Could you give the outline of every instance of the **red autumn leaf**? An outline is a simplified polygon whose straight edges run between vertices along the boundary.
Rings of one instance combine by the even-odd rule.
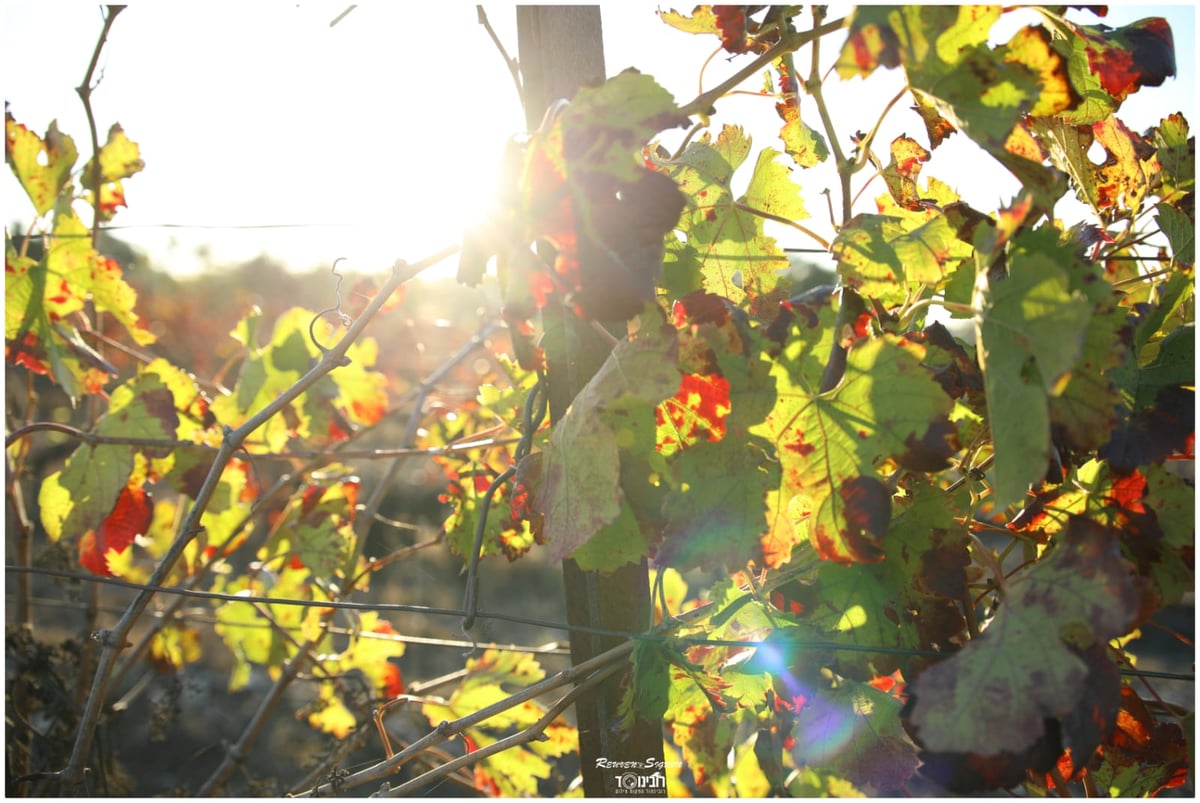
[[[682,377],[680,388],[672,398],[666,400],[656,408],[657,425],[661,429],[668,426],[673,430],[672,441],[679,446],[689,445],[703,438],[714,442],[722,439],[726,431],[726,419],[731,410],[729,380],[718,374],[686,374]]]
[[[302,496],[301,507],[302,514],[306,515],[312,512],[324,495],[326,490],[325,486],[318,484],[311,484],[304,492]]]
[[[882,174],[892,198],[903,208],[910,211],[920,211],[922,207],[917,181],[923,164],[929,160],[931,154],[914,140],[902,134],[891,143],[891,162],[883,169]]]
[[[80,539],[80,564],[96,575],[113,576],[107,565],[106,553],[111,549],[119,553],[128,548],[135,538],[148,530],[153,516],[153,504],[149,493],[140,487],[127,487],[122,490],[112,511],[95,531],[88,530]]]
[[[1187,781],[1189,772],[1189,755],[1182,729],[1177,723],[1157,721],[1131,687],[1121,688],[1121,700],[1115,727],[1110,736],[1100,748],[1102,755],[1098,766],[1093,766],[1088,770],[1101,788],[1110,788],[1118,778],[1126,782],[1114,791],[1120,796],[1154,796],[1163,789],[1178,787]]]
[[[1139,471],[1135,470],[1128,475],[1114,478],[1112,485],[1112,493],[1109,498],[1123,509],[1136,513],[1146,513],[1145,508],[1141,501],[1146,491],[1146,478]]]
[[[1086,41],[1086,51],[1091,72],[1097,76],[1104,90],[1119,102],[1143,86],[1160,86],[1166,78],[1176,75],[1173,35],[1166,19],[1155,17],[1141,20],[1115,30],[1102,26],[1074,26],[1076,32]]]
[[[402,674],[399,668],[393,664],[388,664],[385,671],[385,680],[383,690],[384,697],[388,699],[393,699],[404,693],[405,689]]]
[[[753,43],[747,38],[747,6],[713,6],[713,12],[723,47],[729,53],[743,53],[753,49]]]
[[[35,373],[49,375],[49,365],[37,355],[38,343],[38,337],[33,331],[27,331],[20,344],[14,343],[6,343],[6,360],[16,366],[22,366]]]

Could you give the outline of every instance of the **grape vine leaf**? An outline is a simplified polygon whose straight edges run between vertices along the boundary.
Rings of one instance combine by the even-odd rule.
[[[118,263],[99,255],[90,243],[90,232],[68,206],[60,206],[55,214],[52,233],[45,238],[46,248],[39,261],[18,257],[10,243],[6,243],[6,358],[8,362],[51,377],[60,384],[73,403],[82,392],[98,392],[117,371],[85,342],[76,329],[67,324],[68,317],[83,308],[89,299],[97,310],[110,312],[140,346],[153,342],[154,336],[142,327],[134,310],[137,295],[123,279]]]
[[[972,247],[962,240],[956,220],[951,215],[960,198],[949,186],[931,177],[922,193],[915,182],[919,164],[908,143],[893,144],[893,163],[908,163],[906,179],[899,179],[894,193],[875,199],[880,214],[861,214],[839,233],[832,244],[831,252],[838,261],[838,271],[848,285],[884,304],[899,305],[923,285],[940,291],[972,256]]]
[[[84,196],[90,206],[93,202],[92,190],[94,179],[98,178],[100,186],[100,219],[105,222],[110,221],[119,207],[126,206],[122,180],[130,177],[144,169],[145,164],[140,155],[140,150],[137,144],[128,139],[120,125],[115,123],[109,130],[107,142],[101,148],[99,154],[99,176],[93,177],[93,163],[90,159],[82,171],[81,179],[88,189]]]
[[[891,159],[881,172],[888,189],[895,202],[903,208],[910,211],[919,211],[922,207],[917,182],[922,164],[929,160],[931,154],[914,140],[902,134],[890,144]]]
[[[80,565],[99,576],[112,576],[113,572],[108,565],[108,552],[122,553],[127,550],[135,538],[148,531],[153,513],[153,501],[139,479],[122,489],[111,511],[95,530],[88,530],[81,535],[79,542]]]
[[[126,494],[126,505],[105,531],[109,535],[120,533],[124,544],[116,550],[121,552],[138,532],[127,534],[134,521],[148,523],[149,502],[130,487],[137,460],[142,460],[141,477],[134,481],[139,490],[145,478],[145,457],[164,454],[162,447],[97,443],[83,445],[69,457],[63,469],[47,477],[38,492],[43,525],[52,541],[69,534],[93,538],[102,525],[114,512],[122,495]],[[113,390],[107,414],[97,423],[94,433],[98,438],[144,438],[168,443],[174,439],[179,420],[172,394],[156,374],[144,372]],[[95,547],[100,550],[86,566],[103,568],[103,557],[108,548],[102,542]]]
[[[652,135],[685,122],[672,96],[651,78],[630,68],[597,87],[583,87],[546,130],[535,134],[526,149],[517,191],[522,242],[546,241],[555,247],[554,282],[568,293],[580,315],[588,319],[629,320],[651,299],[663,258],[664,236],[673,229],[685,204],[684,196],[667,176],[649,169],[639,152]],[[545,274],[518,279],[516,287],[530,286],[534,307],[544,306],[550,285]],[[512,261],[511,270],[540,272],[526,255]]]
[[[877,466],[886,458],[902,455],[948,415],[953,403],[921,365],[925,348],[900,337],[887,335],[856,344],[849,352],[844,377],[837,387],[823,395],[797,383],[780,364],[771,369],[777,383],[778,402],[764,423],[749,430],[773,443],[784,475],[773,513],[778,517],[785,510],[794,530],[783,529],[775,521],[763,544],[770,547],[765,557],[768,565],[777,566],[787,561],[798,537],[806,537],[823,558],[843,562],[871,562],[883,559],[882,541],[891,517],[891,494],[876,475]],[[946,442],[941,451],[948,458],[954,449]]]
[[[605,412],[618,409],[629,411],[643,410],[652,422],[656,405],[676,392],[680,381],[676,363],[677,340],[672,326],[657,333],[644,333],[635,340],[620,342],[554,428],[542,453],[539,483],[533,491],[532,507],[543,516],[542,537],[551,548],[552,559],[561,560],[593,537],[605,525],[611,523],[621,512],[620,458],[618,436],[611,423],[605,420]]]
[[[677,252],[675,272],[694,271],[702,275],[702,288],[738,304],[768,295],[780,284],[780,272],[789,264],[774,239],[763,234],[763,212],[790,220],[807,218],[797,187],[789,176],[789,169],[775,161],[781,155],[772,148],[763,149],[759,154],[745,194],[736,200],[731,187],[732,176],[749,154],[751,144],[741,128],[726,125],[715,140],[706,134],[689,146],[667,170],[696,205],[684,211],[679,226],[687,240],[688,250]],[[685,265],[677,263],[684,256],[695,261]]]
[[[880,795],[900,789],[914,774],[918,766],[917,749],[905,732],[900,719],[901,705],[896,698],[865,683],[844,680],[836,689],[822,690],[810,696],[796,716],[794,756],[797,766],[816,766],[845,780],[869,794]]]
[[[50,123],[43,139],[15,119],[8,110],[6,102],[6,160],[32,203],[37,214],[44,215],[54,207],[62,191],[71,183],[71,170],[78,158],[78,152],[72,138],[59,131],[56,120]]]
[[[786,53],[772,64],[778,74],[778,89],[784,100],[775,104],[779,117],[785,122],[779,133],[786,152],[801,167],[812,167],[825,161],[829,156],[829,150],[823,136],[801,120],[800,113],[800,84],[797,78],[792,53]]]
[[[1114,372],[1127,356],[1133,336],[1133,329],[1126,309],[1118,304],[1119,298],[1113,287],[1102,275],[1099,267],[1080,261],[1068,263],[1072,294],[1087,299],[1093,307],[1086,326],[1079,356],[1060,393],[1049,396],[1048,407],[1054,440],[1060,450],[1064,447],[1073,452],[1087,452],[1102,446],[1116,424],[1122,400]]]
[[[676,488],[668,495],[664,508],[668,524],[656,558],[665,564],[684,568],[722,565],[728,568],[742,566],[761,552],[757,536],[765,519],[767,495],[780,484],[780,465],[770,457],[769,445],[756,437],[740,441],[698,445],[688,451],[686,460],[681,461],[675,478]]]
[[[340,652],[322,655],[321,665],[331,674],[340,674],[355,670],[361,671],[375,694],[392,697],[402,692],[402,678],[394,661],[404,655],[405,643],[393,637],[397,634],[392,624],[375,612],[365,612],[360,615],[355,634],[346,649]]]
[[[802,606],[804,621],[822,629],[824,640],[853,646],[855,651],[839,653],[833,666],[840,675],[863,681],[890,674],[899,668],[909,677],[918,660],[898,652],[870,652],[870,647],[904,650],[953,649],[966,624],[957,603],[967,591],[967,543],[944,491],[920,483],[898,504],[899,510],[890,527],[884,545],[885,558],[879,563],[849,566],[824,561],[818,568],[814,582],[797,585],[790,601]]]
[[[761,423],[775,402],[775,383],[769,362],[761,358],[766,343],[757,331],[740,325],[724,300],[698,292],[676,303],[682,368],[705,373],[685,373],[678,393],[658,407],[658,447],[661,453],[678,456],[671,462],[670,487],[662,506],[667,525],[655,560],[679,567],[723,565],[735,569],[760,556],[759,536],[765,516],[767,494],[780,483],[779,467],[770,443],[748,433],[751,426]]]
[[[1173,253],[1178,262],[1186,266],[1194,266],[1195,260],[1195,242],[1196,224],[1186,213],[1170,206],[1161,205],[1156,215],[1155,221],[1168,239]]]
[[[244,574],[235,577],[218,576],[211,591],[247,597],[247,602],[220,602],[215,607],[216,623],[213,628],[229,649],[235,661],[228,686],[230,693],[243,688],[250,682],[252,669],[256,665],[265,669],[270,677],[278,678],[286,661],[296,654],[299,644],[294,638],[305,624],[316,620],[322,615],[319,609],[286,604],[262,604],[270,616],[270,622],[262,615],[253,601],[257,595],[296,600],[313,600],[316,587],[310,581],[311,572],[306,568],[285,563],[272,572],[262,572],[254,575]],[[267,557],[265,550],[259,550],[259,559]]]
[[[695,6],[690,15],[685,15],[673,9],[669,11],[658,10],[657,14],[664,23],[683,32],[693,34],[708,34],[719,35],[716,18],[713,7],[708,5]]]
[[[1127,473],[1138,466],[1159,462],[1175,451],[1187,451],[1194,436],[1195,398],[1194,387],[1195,325],[1189,324],[1177,328],[1159,342],[1158,353],[1152,362],[1140,369],[1125,364],[1115,379],[1123,394],[1123,411],[1128,411],[1110,433],[1110,440],[1098,450],[1101,457],[1107,459],[1117,472]]]
[[[248,448],[282,451],[292,439],[328,442],[346,437],[342,422],[369,424],[377,422],[386,410],[386,377],[369,369],[377,357],[377,345],[369,337],[352,344],[347,351],[348,364],[321,378],[260,427],[246,443]],[[311,369],[321,353],[310,336],[310,325],[317,313],[296,306],[283,312],[275,322],[269,344],[261,347],[255,343],[259,322],[256,315],[249,316],[230,334],[249,349],[249,353],[241,368],[233,393],[213,400],[210,410],[223,425],[236,427],[273,402]],[[322,320],[312,326],[312,332],[319,342],[329,342],[332,327]]]
[[[1181,198],[1195,186],[1195,136],[1189,136],[1189,127],[1187,121],[1181,113],[1174,113],[1162,119],[1160,123],[1149,131],[1147,137],[1155,148],[1161,186],[1155,193],[1170,203],[1182,205]]]
[[[197,629],[185,624],[166,624],[153,635],[150,645],[150,660],[161,671],[178,671],[188,664],[199,662],[203,654],[201,644],[201,634]]]
[[[1116,30],[1103,26],[1068,25],[1084,44],[1089,69],[1105,92],[1111,97],[1117,106],[1130,95],[1144,86],[1160,86],[1166,78],[1176,75],[1174,44],[1172,32],[1166,20],[1158,17],[1139,20]]]
[[[1050,209],[1066,189],[1061,174],[1043,167],[1038,158],[1030,158],[1021,123],[1027,114],[1052,115],[1073,107],[1080,101],[1068,77],[1067,61],[1053,49],[1050,35],[1042,26],[1022,29],[1007,43],[994,48],[987,46],[992,27],[1002,14],[1000,6],[860,6],[856,10],[836,68],[843,77],[871,74],[878,66],[905,68],[910,88],[924,106],[926,120],[932,112],[969,136],[1014,173],[1033,194],[1041,208]]]
[[[1178,723],[1157,721],[1131,687],[1121,689],[1121,704],[1115,731],[1102,747],[1098,765],[1090,767],[1088,771],[1099,788],[1119,797],[1156,797],[1162,790],[1181,786],[1187,782],[1192,763],[1184,730]]]
[[[1131,214],[1136,216],[1147,193],[1156,182],[1158,167],[1153,159],[1154,149],[1145,139],[1130,130],[1114,115],[1087,126],[1070,125],[1059,119],[1035,119],[1032,123],[1054,164],[1070,176],[1080,200],[1090,205],[1103,222],[1110,223],[1120,216]],[[1093,142],[1101,144],[1107,158],[1100,164],[1095,164],[1087,154]]]
[[[1000,508],[1016,502],[1045,474],[1050,446],[1048,397],[1061,395],[1082,351],[1093,306],[1083,294],[1072,289],[1072,270],[1083,271],[1072,247],[1060,245],[1056,231],[1044,228],[1034,231],[1019,231],[1013,239],[1008,252],[1008,275],[999,281],[989,282],[987,267],[991,260],[990,249],[977,249],[977,274],[975,295],[977,351],[984,375],[988,409],[995,447],[994,503]]]
[[[1138,604],[1129,565],[1120,557],[1118,533],[1086,519],[1073,517],[1050,553],[1008,585],[1004,604],[982,634],[954,656],[923,671],[908,687],[910,698],[905,715],[911,731],[925,748],[935,753],[972,754],[987,757],[1004,753],[1021,754],[1046,734],[1044,720],[1068,718],[1080,705],[1090,667],[1083,654],[1086,646],[1124,635],[1133,624]],[[1102,652],[1091,660],[1107,661]]]
[[[333,579],[338,577],[348,568],[346,563],[356,541],[353,526],[360,482],[356,476],[348,475],[335,482],[323,483],[310,483],[301,494],[299,504],[291,506],[277,531],[284,536],[278,546],[286,542],[287,549],[282,551],[291,551],[299,562],[318,576]],[[346,468],[332,465],[324,469],[331,474]]]
[[[432,725],[474,714],[543,679],[546,673],[532,656],[494,650],[488,650],[466,662],[466,678],[447,701],[441,702],[430,699],[422,705],[422,713]],[[534,742],[497,753],[482,760],[477,779],[496,789],[500,796],[531,797],[537,795],[537,779],[548,779],[554,767],[545,759],[563,755],[577,748],[575,730],[559,718],[545,732],[551,737],[544,742]],[[470,750],[486,747],[514,730],[533,726],[545,713],[540,703],[530,700],[494,715],[464,732]]]
[[[327,733],[340,740],[346,738],[350,735],[357,723],[356,718],[342,700],[337,688],[333,682],[327,681],[319,685],[317,698],[298,713],[298,717],[306,714],[306,721],[314,728],[322,732]]]

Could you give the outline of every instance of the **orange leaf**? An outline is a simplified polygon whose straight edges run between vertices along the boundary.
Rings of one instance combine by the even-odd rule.
[[[153,515],[153,505],[151,497],[142,487],[127,487],[122,490],[112,511],[96,530],[89,530],[80,539],[80,564],[95,574],[103,576],[113,576],[107,565],[106,553],[111,549],[119,553],[127,549],[136,537],[146,532],[151,523]]]

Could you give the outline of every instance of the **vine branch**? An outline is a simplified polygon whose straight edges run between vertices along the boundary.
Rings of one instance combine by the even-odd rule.
[[[412,266],[398,260],[389,278],[361,315],[348,328],[345,334],[306,374],[238,428],[229,430],[199,491],[173,542],[148,580],[147,586],[161,586],[190,542],[202,531],[199,519],[215,492],[224,469],[246,438],[323,377],[347,362],[346,353],[396,289],[425,269],[457,253],[458,246],[451,246]],[[118,653],[125,648],[125,639],[153,596],[153,591],[141,590],[105,640],[93,681],[80,721],[73,750],[59,777],[65,787],[74,787],[82,780],[86,758],[90,753],[101,709],[107,696],[111,675]]]

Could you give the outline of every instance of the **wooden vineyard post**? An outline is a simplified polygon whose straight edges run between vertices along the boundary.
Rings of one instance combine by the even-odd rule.
[[[599,85],[605,77],[599,6],[517,6],[518,41],[527,125],[531,131],[538,127],[547,108],[557,99],[570,99],[582,85]],[[662,723],[638,719],[627,733],[617,729],[618,709],[627,675],[618,672],[576,702],[584,792],[588,797],[612,797],[618,794],[621,770],[597,766],[598,759],[619,762],[663,761]],[[646,559],[606,574],[584,571],[569,557],[562,563],[568,621],[573,626],[630,632],[646,630],[652,611]],[[612,347],[589,325],[580,320],[556,298],[543,310],[550,421],[559,422],[573,399],[608,357]],[[621,639],[574,631],[570,638],[572,661],[577,664],[618,645]],[[625,322],[605,325],[619,338],[627,335]],[[665,797],[665,787],[654,790]]]

